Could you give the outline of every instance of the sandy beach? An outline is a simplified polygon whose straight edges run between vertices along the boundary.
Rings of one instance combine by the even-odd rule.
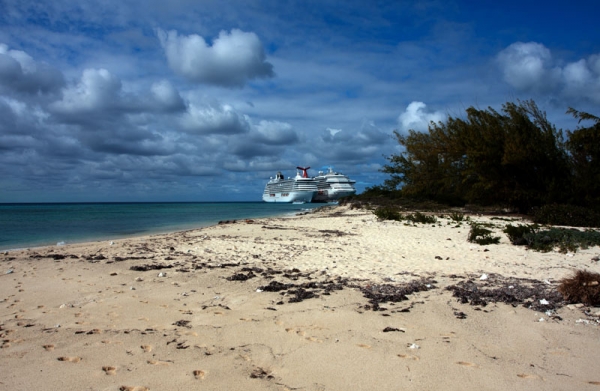
[[[501,244],[482,246],[467,242],[469,227],[440,218],[436,224],[410,226],[402,222],[380,221],[369,211],[336,207],[294,217],[242,220],[189,231],[127,239],[9,251],[0,254],[0,390],[311,390],[463,390],[467,389],[492,390],[600,390],[600,374],[595,356],[600,349],[600,308],[558,304],[555,300],[557,282],[580,269],[600,272],[598,246],[572,253],[542,253],[511,245],[501,230],[508,221],[475,216],[471,219],[493,223]],[[463,303],[452,287],[520,289],[530,285],[549,296],[535,297],[527,303]]]

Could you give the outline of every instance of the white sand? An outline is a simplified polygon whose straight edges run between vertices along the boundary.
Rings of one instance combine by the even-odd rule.
[[[598,318],[584,313],[587,308],[564,307],[557,311],[562,321],[540,312],[501,303],[478,307],[459,303],[445,287],[471,276],[477,281],[481,273],[549,281],[552,285],[578,268],[600,272],[600,265],[590,259],[600,253],[598,246],[572,254],[534,252],[510,245],[504,233],[500,245],[480,246],[466,242],[469,226],[456,227],[444,218],[438,224],[410,226],[395,222],[379,222],[372,213],[339,208],[298,217],[244,221],[191,231],[131,239],[15,251],[0,256],[0,390],[46,389],[51,390],[191,390],[271,390],[523,389],[600,389],[600,378],[595,357],[600,345]],[[436,289],[411,295],[408,301],[386,305],[387,311],[366,311],[367,300],[357,288],[347,288],[298,303],[288,303],[288,297],[275,292],[256,292],[271,281],[294,283],[322,280],[328,276],[364,279],[356,284],[403,283],[426,276],[437,280]],[[272,280],[260,275],[244,282],[225,280],[245,267],[280,270],[295,268],[313,274],[295,281],[276,274]],[[133,271],[130,266],[161,263],[179,265],[163,270]],[[73,255],[78,258],[51,259],[52,254]],[[480,218],[498,225],[497,233],[506,222]],[[91,262],[85,259],[102,254],[105,259]],[[221,268],[216,265],[233,263],[241,266]],[[388,326],[401,331],[382,332]]]

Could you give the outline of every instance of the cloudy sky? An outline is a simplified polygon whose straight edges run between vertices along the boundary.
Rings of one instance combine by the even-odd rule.
[[[428,122],[462,115],[468,106],[500,108],[503,102],[533,98],[559,128],[574,129],[578,124],[564,113],[570,107],[600,115],[600,29],[597,24],[600,6],[597,0],[550,1],[463,1],[241,0],[118,0],[54,0],[50,1],[0,0],[0,202],[125,201],[181,201],[260,200],[265,182],[279,170],[292,177],[297,165],[312,167],[311,174],[329,165],[357,180],[358,190],[381,183],[386,178],[378,171],[390,154],[400,151],[391,135],[394,130],[425,129]]]

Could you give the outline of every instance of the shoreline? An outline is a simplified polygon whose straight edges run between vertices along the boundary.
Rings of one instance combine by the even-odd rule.
[[[558,281],[582,267],[599,273],[600,266],[589,259],[600,252],[598,246],[572,254],[532,252],[510,245],[505,235],[499,245],[479,246],[466,242],[468,227],[456,228],[446,224],[408,226],[398,222],[378,221],[371,212],[338,207],[312,211],[300,216],[248,219],[198,229],[117,240],[22,250],[0,256],[0,364],[7,374],[0,382],[0,390],[36,388],[57,389],[127,390],[192,389],[196,388],[240,390],[437,389],[597,389],[600,382],[594,361],[590,359],[600,347],[600,314],[593,315],[599,309],[561,304],[553,294]],[[496,302],[503,288],[531,295],[513,304]],[[481,294],[475,300],[470,296],[475,290]],[[40,371],[35,377],[29,375],[34,368]],[[488,216],[473,219],[488,221]]]
[[[128,239],[134,239],[140,237],[160,235],[166,235],[173,234],[184,231],[197,230],[217,225],[223,220],[214,219],[201,223],[196,223],[174,224],[173,227],[148,229],[146,232],[142,232],[130,234],[122,234],[110,235],[106,234],[102,237],[99,237],[98,234],[88,237],[82,237],[81,239],[70,241],[61,241],[53,243],[43,244],[30,243],[19,247],[5,248],[0,248],[0,253],[26,250],[49,247],[60,247],[66,245],[78,244],[95,243],[106,241],[110,241]],[[324,204],[306,211],[297,211],[293,212],[287,211],[267,217],[259,217],[262,218],[275,218],[289,216],[293,217],[305,213],[310,213],[311,211],[329,207],[330,205]],[[117,204],[121,205],[134,204],[141,204],[139,203],[64,203],[66,204],[89,205],[104,204]],[[195,204],[193,203],[182,203],[174,202],[169,204]],[[151,203],[141,203],[144,204],[166,204],[164,203]],[[227,202],[222,202],[219,204],[227,204]],[[58,203],[46,203],[54,205]],[[215,202],[205,202],[210,204]],[[59,245],[58,243],[64,243]]]

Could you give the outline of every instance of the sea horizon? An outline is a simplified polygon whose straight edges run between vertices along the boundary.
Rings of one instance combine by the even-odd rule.
[[[220,221],[272,217],[295,214],[326,205],[321,203],[307,204],[267,203],[260,201],[166,201],[115,202],[104,201],[100,202],[46,202],[0,203],[0,250],[5,251],[36,247],[53,246],[76,243],[109,240],[115,240],[132,237],[167,233],[202,228],[216,224]]]

